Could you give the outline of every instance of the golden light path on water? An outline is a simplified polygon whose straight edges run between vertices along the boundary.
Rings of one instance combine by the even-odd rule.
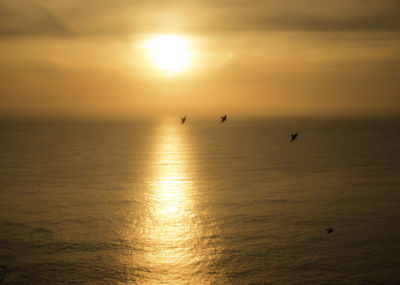
[[[192,180],[189,173],[190,163],[190,156],[185,150],[185,137],[181,125],[160,125],[159,139],[156,144],[155,166],[153,178],[148,196],[149,214],[147,225],[146,238],[148,247],[146,262],[151,268],[153,277],[155,276],[154,284],[173,284],[184,283],[193,278],[193,273],[201,269],[195,267],[201,266],[199,260],[198,244],[201,234],[196,222],[197,218],[193,200],[192,185]]]

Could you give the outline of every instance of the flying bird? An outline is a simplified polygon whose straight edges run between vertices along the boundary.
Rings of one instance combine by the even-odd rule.
[[[226,121],[227,117],[226,113],[224,116],[221,116],[221,123],[224,123]]]
[[[181,124],[184,124],[186,120],[186,116],[182,117],[181,118]]]
[[[291,142],[292,142],[297,138],[298,134],[297,131],[295,134],[291,134]]]
[[[327,230],[328,235],[329,234],[333,232],[334,231],[330,226]]]

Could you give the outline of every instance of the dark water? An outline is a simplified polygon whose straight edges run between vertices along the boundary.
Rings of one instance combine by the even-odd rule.
[[[294,284],[400,284],[400,121],[396,119],[301,119],[229,120],[224,124],[208,121],[192,121],[182,126],[175,119],[152,122],[111,122],[23,121],[3,120],[0,125],[0,284]],[[299,138],[290,144],[290,132],[299,131]],[[334,228],[332,235],[325,232],[328,227]]]

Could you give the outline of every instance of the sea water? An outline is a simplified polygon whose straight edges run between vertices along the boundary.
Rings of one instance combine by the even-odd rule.
[[[400,284],[400,119],[353,119],[291,118],[237,119],[229,117],[223,125],[217,120],[189,119],[182,126],[178,118],[149,121],[141,120],[26,120],[2,119],[0,126],[0,284]],[[290,133],[299,133],[296,141],[290,142]],[[325,230],[330,227],[335,231],[330,234]]]

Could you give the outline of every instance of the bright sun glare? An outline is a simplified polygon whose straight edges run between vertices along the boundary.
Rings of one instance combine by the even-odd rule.
[[[188,45],[186,40],[180,36],[176,35],[162,35],[156,37],[148,43],[148,48],[152,58],[156,65],[161,69],[166,70],[170,72],[178,72],[182,71],[187,65],[189,57],[189,52]]]

